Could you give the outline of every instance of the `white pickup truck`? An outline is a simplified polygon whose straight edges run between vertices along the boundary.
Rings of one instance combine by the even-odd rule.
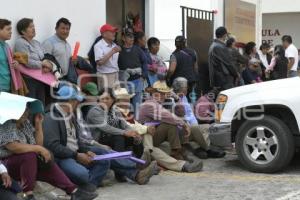
[[[296,147],[300,147],[300,134],[299,130],[300,122],[300,77],[292,78],[249,85],[228,90],[221,92],[217,99],[216,120],[219,127],[223,125],[226,126],[230,125],[231,132],[227,135],[235,145],[239,160],[246,168],[253,172],[272,173],[281,170],[288,165],[293,157]]]

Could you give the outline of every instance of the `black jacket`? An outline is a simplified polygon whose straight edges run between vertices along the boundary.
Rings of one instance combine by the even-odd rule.
[[[46,113],[45,118],[43,123],[44,139],[44,146],[52,152],[56,158],[64,159],[71,158],[75,159],[76,157],[77,152],[75,152],[70,149],[66,146],[67,144],[67,132],[65,124],[66,123],[62,120],[57,120],[53,118],[62,118],[62,116],[56,108],[54,108],[52,112],[50,112]],[[75,125],[76,129],[76,136],[78,140],[79,149],[78,152],[87,152],[88,146],[84,145],[80,140],[79,133],[79,127],[74,120]]]
[[[223,90],[231,88],[234,86],[234,79],[237,78],[238,74],[235,67],[230,58],[231,58],[230,53],[225,45],[225,44],[218,40],[214,40],[214,41],[210,47],[209,52],[208,63],[209,61],[209,68],[210,84],[211,88],[218,88],[219,90]]]

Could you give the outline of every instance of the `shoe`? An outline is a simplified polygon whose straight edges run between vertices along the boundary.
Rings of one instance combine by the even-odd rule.
[[[154,174],[154,172],[157,167],[157,162],[155,161],[153,161],[148,167],[143,170],[139,171],[136,176],[135,181],[140,185],[144,185],[148,183],[150,179]]]
[[[208,154],[207,151],[201,148],[198,148],[194,150],[193,153],[194,155],[201,159],[207,159],[208,158]]]
[[[89,184],[91,183],[88,184],[80,185],[78,189],[84,192],[91,193],[95,193],[97,189],[97,187],[93,184]]]
[[[221,158],[225,157],[226,153],[224,151],[218,150],[211,150],[211,149],[207,151],[207,154],[208,158]]]
[[[119,183],[123,183],[127,182],[127,178],[125,176],[117,174],[115,174],[115,178]]]
[[[95,199],[98,195],[97,193],[89,193],[79,189],[77,189],[77,191],[75,193],[71,194],[71,200],[91,200]]]
[[[142,169],[140,170],[144,169],[149,166],[152,160],[150,151],[148,150],[144,151],[144,152],[141,158],[143,160],[146,162],[144,165],[140,164],[137,165],[138,169]]]
[[[203,167],[203,162],[200,160],[194,160],[192,163],[186,162],[183,167],[182,171],[185,172],[189,173],[193,173],[201,171]]]
[[[161,169],[157,164],[154,170],[153,175],[159,175],[159,174],[161,170]]]
[[[36,200],[36,199],[33,194],[29,195],[23,194],[22,199],[25,200]]]

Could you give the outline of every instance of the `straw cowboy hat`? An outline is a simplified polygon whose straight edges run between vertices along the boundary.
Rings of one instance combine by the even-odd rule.
[[[156,81],[153,85],[152,87],[155,91],[163,93],[168,93],[172,92],[172,89],[169,87],[168,87],[166,82],[164,81]]]
[[[115,89],[114,92],[117,99],[130,99],[134,96],[136,95],[134,94],[129,94],[126,88],[117,88],[119,89]]]

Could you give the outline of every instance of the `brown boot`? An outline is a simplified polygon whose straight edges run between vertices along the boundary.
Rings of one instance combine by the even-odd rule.
[[[154,174],[154,173],[157,168],[157,163],[156,161],[152,161],[150,165],[146,168],[145,169],[138,172],[136,176],[136,180],[134,181],[140,185],[144,185],[148,183],[150,179]]]

